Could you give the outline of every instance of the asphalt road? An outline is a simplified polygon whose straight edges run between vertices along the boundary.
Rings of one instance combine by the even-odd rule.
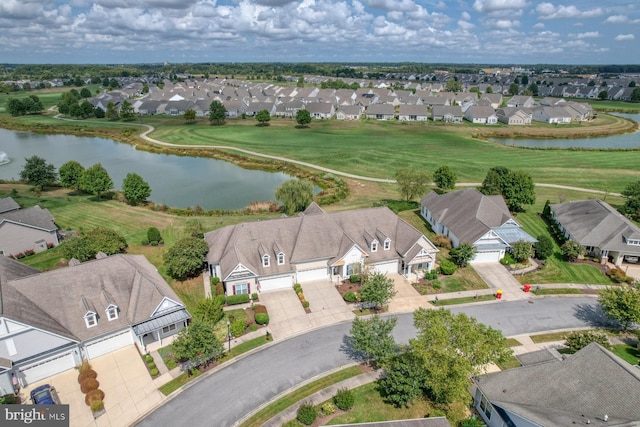
[[[280,393],[304,381],[341,366],[352,362],[344,343],[351,326],[350,322],[317,330],[277,343],[197,381],[140,422],[138,426],[207,426],[220,427],[231,426],[239,419],[262,404],[271,400]],[[482,323],[501,330],[505,336],[509,336],[554,330],[602,325],[604,320],[599,311],[596,299],[581,297],[577,298],[548,298],[531,301],[517,301],[452,308],[453,313],[463,312],[478,319]],[[397,342],[405,343],[415,335],[411,314],[398,315],[398,322],[394,334]]]

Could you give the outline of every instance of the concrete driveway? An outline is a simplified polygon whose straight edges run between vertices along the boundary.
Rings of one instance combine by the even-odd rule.
[[[623,263],[622,267],[621,267],[623,271],[625,271],[627,275],[632,277],[637,280],[640,280],[640,264]]]
[[[532,298],[532,294],[523,292],[522,286],[504,266],[498,262],[492,262],[488,263],[476,263],[470,264],[487,285],[492,289],[504,291],[502,299],[507,300],[519,300]]]
[[[393,279],[396,292],[397,292],[393,299],[389,303],[389,312],[395,313],[412,312],[421,307],[428,308],[432,307],[428,302],[428,298],[422,295],[413,287],[409,281],[399,274],[388,274],[387,277]]]
[[[153,408],[165,398],[158,390],[147,370],[135,346],[131,345],[127,347],[97,358],[90,361],[92,367],[98,374],[99,388],[105,393],[104,404],[106,413],[94,420],[91,410],[85,403],[83,394],[77,381],[78,371],[73,369],[38,382],[31,385],[22,391],[23,401],[28,398],[30,390],[42,384],[51,384],[56,390],[62,404],[69,404],[70,418],[69,425],[74,427],[93,426],[110,426],[117,427],[129,425],[133,421]]]

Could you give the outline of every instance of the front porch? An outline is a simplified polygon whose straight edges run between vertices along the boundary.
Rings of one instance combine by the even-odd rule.
[[[136,344],[143,354],[147,353],[169,344],[174,340],[177,333],[183,328],[187,326],[188,321],[191,317],[185,309],[181,309],[170,312],[138,324],[133,327],[134,332],[136,336]]]

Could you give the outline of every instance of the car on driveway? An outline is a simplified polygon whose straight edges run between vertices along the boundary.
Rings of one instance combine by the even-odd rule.
[[[46,384],[36,388],[30,392],[30,397],[33,404],[59,404],[58,396],[56,390],[48,384]]]
[[[631,263],[636,264],[639,262],[639,257],[637,256],[632,256],[627,255],[624,259],[627,263]]]

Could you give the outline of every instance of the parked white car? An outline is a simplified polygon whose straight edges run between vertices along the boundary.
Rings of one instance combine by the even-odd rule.
[[[639,261],[639,257],[637,256],[630,256],[628,255],[624,257],[624,260],[628,263],[632,263],[637,264]]]

